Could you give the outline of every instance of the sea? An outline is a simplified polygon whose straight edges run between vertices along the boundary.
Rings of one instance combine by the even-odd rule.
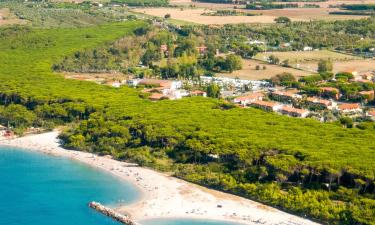
[[[135,202],[141,196],[136,187],[129,183],[123,181],[108,173],[89,166],[85,164],[65,158],[52,156],[22,149],[10,147],[4,147],[0,146],[0,225],[118,225],[119,223],[89,208],[87,204],[91,201],[97,201],[110,206],[115,206],[121,204],[130,204]],[[158,219],[156,220],[139,221],[143,225],[237,225],[239,224],[219,221],[180,219],[170,219],[166,220]]]

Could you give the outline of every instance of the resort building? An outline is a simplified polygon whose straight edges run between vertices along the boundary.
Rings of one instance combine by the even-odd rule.
[[[374,121],[375,121],[375,109],[370,109],[370,110],[366,112],[366,117]]]
[[[298,117],[305,118],[309,115],[310,112],[307,110],[303,109],[295,108],[288,106],[284,106],[279,109],[280,113],[294,117]]]
[[[275,91],[270,93],[270,97],[275,100],[281,102],[292,102],[292,101],[297,99],[301,99],[302,97],[301,95],[294,93],[297,91]]]
[[[337,104],[334,102],[330,100],[322,99],[314,97],[308,97],[306,100],[307,105],[309,105],[311,107],[319,109],[330,109],[334,108]]]
[[[359,103],[348,103],[344,104],[338,105],[338,111],[346,115],[354,115],[362,112],[362,108],[361,108]]]
[[[369,101],[373,101],[374,99],[374,91],[372,90],[370,91],[361,91],[360,90],[359,95],[365,99],[365,100]]]
[[[164,99],[169,99],[169,97],[164,95],[160,93],[152,93],[150,97],[149,95],[149,99],[153,101],[156,101]]]
[[[195,90],[190,92],[190,96],[198,96],[207,97],[207,93],[204,91],[199,90]]]
[[[245,106],[255,101],[259,101],[263,100],[264,94],[260,92],[255,92],[247,95],[238,97],[233,100],[234,103],[243,105],[244,106]]]
[[[332,98],[336,100],[338,100],[340,97],[340,93],[339,89],[332,87],[322,87],[320,88],[321,94],[321,96],[324,97],[328,98]]]
[[[252,102],[250,105],[253,107],[261,109],[267,111],[279,111],[277,110],[281,109],[282,105],[276,102],[266,101],[257,101],[259,100]]]
[[[199,46],[201,47],[196,47],[197,50],[199,54],[205,54],[207,50],[207,47],[205,46]]]

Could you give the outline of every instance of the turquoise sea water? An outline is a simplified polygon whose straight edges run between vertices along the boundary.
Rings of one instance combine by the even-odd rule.
[[[115,225],[119,224],[87,207],[87,203],[94,200],[109,205],[115,205],[120,200],[129,203],[136,201],[139,196],[137,189],[129,183],[126,183],[107,173],[78,162],[63,158],[50,156],[43,154],[7,147],[0,147],[0,225]],[[213,221],[188,220],[154,220],[142,222],[145,225],[235,225],[232,223]]]
[[[90,209],[87,205],[87,203],[94,200],[107,204],[114,204],[119,200],[123,200],[126,202],[132,202],[136,200],[139,194],[133,186],[118,179],[104,172],[91,168],[88,166],[71,160],[32,152],[17,150],[1,147],[0,152],[0,225],[84,225],[88,224],[93,225],[100,225],[119,224],[112,220]]]

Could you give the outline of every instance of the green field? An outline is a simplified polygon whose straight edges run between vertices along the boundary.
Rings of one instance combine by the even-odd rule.
[[[56,120],[79,124],[68,131],[62,137],[68,147],[105,154],[111,154],[120,159],[128,159],[163,170],[174,171],[176,175],[195,182],[215,188],[235,193],[327,222],[352,224],[356,223],[371,224],[375,217],[374,183],[375,141],[375,130],[347,129],[335,124],[324,124],[311,119],[297,119],[273,114],[254,109],[239,109],[219,100],[198,97],[172,101],[151,102],[140,97],[137,90],[124,87],[117,89],[87,82],[64,79],[62,75],[52,72],[51,64],[60,62],[63,57],[85,48],[92,48],[108,43],[125,35],[130,35],[135,28],[144,25],[143,21],[103,25],[95,27],[72,29],[5,28],[0,30],[0,99],[3,106],[12,103],[26,106],[28,110],[35,112],[40,119],[47,121]],[[333,188],[329,191],[321,188],[321,183],[331,183]],[[50,118],[42,115],[48,106],[52,108]],[[220,159],[216,161],[209,158],[209,154],[218,154]],[[78,121],[70,118],[72,112],[77,112]]]

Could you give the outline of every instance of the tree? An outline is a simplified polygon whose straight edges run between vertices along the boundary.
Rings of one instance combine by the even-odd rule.
[[[274,55],[271,55],[269,58],[269,62],[272,64],[279,64],[280,60],[279,58]]]
[[[220,88],[217,84],[213,83],[211,83],[211,84],[207,86],[207,96],[210,97],[215,98],[219,98],[220,96]]]
[[[333,64],[331,60],[320,60],[318,64],[318,72],[321,73],[328,73],[332,72],[333,68]]]
[[[271,81],[273,84],[280,85],[288,85],[294,82],[296,82],[296,78],[290,73],[284,72],[285,73],[278,74],[275,76],[271,77]]]
[[[281,23],[284,24],[291,23],[291,19],[287,17],[283,16],[279,17],[278,17],[273,20],[277,23]]]
[[[230,72],[233,72],[234,70],[238,70],[242,69],[242,61],[241,57],[233,54],[231,54],[227,56],[225,60],[225,69]]]

